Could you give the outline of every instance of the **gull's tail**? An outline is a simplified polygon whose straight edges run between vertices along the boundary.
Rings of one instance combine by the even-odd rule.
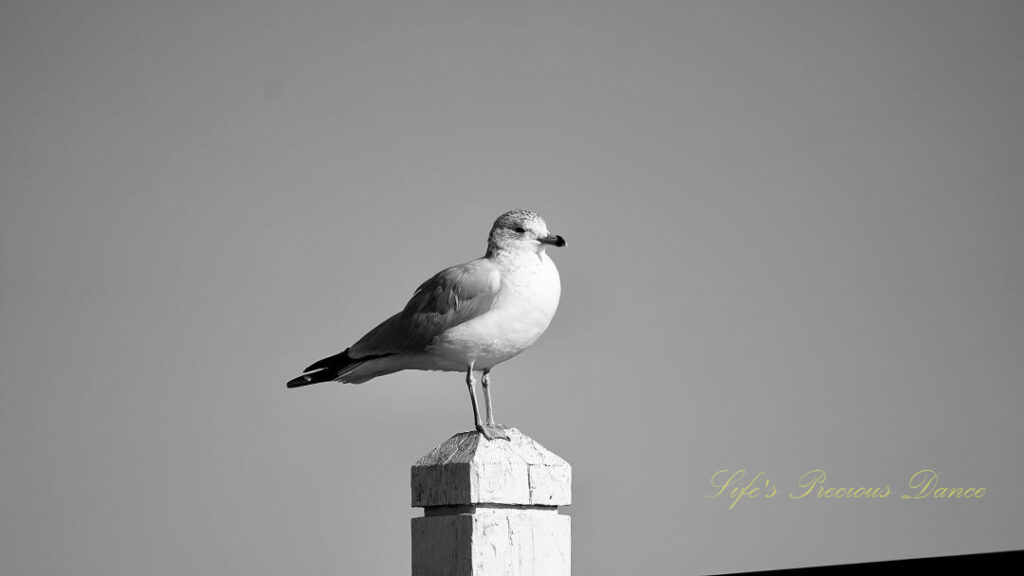
[[[286,384],[287,388],[295,388],[328,381],[339,381],[351,383],[361,383],[379,375],[395,371],[402,368],[386,369],[382,370],[378,369],[364,375],[359,373],[351,374],[358,368],[367,362],[385,357],[390,355],[369,355],[358,358],[352,358],[349,354],[349,348],[337,354],[320,360],[306,368],[302,375],[291,380]]]

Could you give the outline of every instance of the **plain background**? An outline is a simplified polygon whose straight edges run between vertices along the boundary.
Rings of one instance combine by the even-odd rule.
[[[400,373],[361,386],[329,385],[286,391],[283,383],[308,363],[342,349],[403,305],[420,281],[444,267],[481,256],[493,218],[512,207],[536,210],[569,245],[552,253],[562,273],[563,303],[549,331],[531,350],[494,370],[498,419],[517,426],[574,465],[573,558],[576,575],[722,572],[1024,548],[1024,460],[1020,458],[1024,314],[1024,3],[1013,1],[602,2],[24,1],[0,5],[0,563],[5,574],[408,574],[409,562],[409,465],[435,445],[472,424],[461,375]],[[807,470],[824,467],[835,486],[903,486],[914,471],[933,467],[947,486],[985,486],[988,494],[978,501],[748,500],[735,506],[707,497],[715,470],[764,471],[787,493]]]

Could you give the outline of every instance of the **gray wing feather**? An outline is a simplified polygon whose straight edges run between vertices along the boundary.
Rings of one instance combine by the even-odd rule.
[[[404,309],[374,328],[348,350],[353,359],[373,355],[420,352],[438,336],[453,327],[463,323],[489,311],[500,288],[500,276],[497,266],[487,259],[479,259],[443,270],[425,282],[417,289]]]

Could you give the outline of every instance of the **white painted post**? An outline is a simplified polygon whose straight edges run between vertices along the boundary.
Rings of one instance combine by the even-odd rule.
[[[570,516],[558,514],[558,507],[571,503],[571,466],[515,428],[505,428],[510,440],[487,440],[475,431],[458,434],[436,447],[413,466],[411,472],[412,506],[424,508],[424,516],[412,518],[412,576],[570,576],[571,554]]]

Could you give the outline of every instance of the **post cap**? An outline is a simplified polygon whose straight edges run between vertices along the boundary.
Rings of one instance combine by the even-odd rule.
[[[509,437],[508,441],[502,439],[488,440],[476,431],[456,434],[436,447],[416,462],[411,469],[412,507],[452,506],[490,504],[536,506],[558,506],[571,504],[571,465],[512,426],[503,430]]]

